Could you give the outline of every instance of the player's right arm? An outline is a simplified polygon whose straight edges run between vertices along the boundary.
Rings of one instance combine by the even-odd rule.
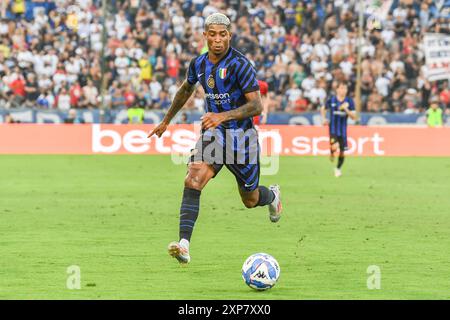
[[[328,101],[327,100],[326,104],[321,107],[320,111],[322,120],[322,124],[324,125],[328,125],[329,123],[329,121],[326,116],[327,110]]]
[[[185,104],[195,90],[198,80],[195,68],[195,59],[193,59],[190,64],[187,75],[187,79],[183,82],[181,86],[176,93],[171,105],[169,109],[161,123],[157,126],[149,133],[148,138],[149,138],[155,134],[160,138],[165,131],[173,118]]]
[[[176,93],[173,101],[169,109],[164,118],[159,125],[154,128],[152,132],[149,133],[148,138],[155,134],[159,137],[166,131],[167,127],[170,123],[173,118],[185,104],[195,90],[195,85],[190,84],[186,79]]]

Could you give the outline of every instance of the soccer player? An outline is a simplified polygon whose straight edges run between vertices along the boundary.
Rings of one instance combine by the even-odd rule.
[[[339,149],[339,154],[337,166],[335,169],[335,177],[341,177],[342,173],[341,169],[345,158],[345,151],[347,148],[347,123],[348,117],[356,121],[355,107],[353,99],[347,96],[348,92],[348,85],[344,82],[338,82],[336,90],[336,94],[327,100],[325,106],[321,106],[321,113],[324,125],[329,125],[330,149],[330,160],[334,162],[335,154]],[[330,113],[330,120],[326,119],[327,109]]]
[[[231,21],[222,13],[214,13],[205,20],[204,36],[208,47],[208,51],[192,60],[188,70],[187,78],[178,90],[168,111],[161,123],[155,127],[148,137],[156,134],[159,138],[164,133],[171,120],[183,106],[195,90],[197,81],[203,87],[206,98],[205,113],[202,117],[201,137],[192,151],[184,184],[184,189],[180,212],[179,241],[171,242],[168,247],[169,254],[183,264],[190,262],[189,245],[194,226],[199,213],[200,196],[203,189],[211,179],[217,175],[224,165],[235,176],[242,201],[247,208],[253,208],[259,206],[268,206],[270,221],[277,222],[280,218],[282,209],[279,185],[273,185],[268,188],[259,185],[260,168],[259,163],[259,146],[256,132],[251,118],[261,113],[262,105],[255,69],[244,55],[234,48],[230,47],[231,33]],[[244,140],[237,141],[233,137],[242,136],[244,132]],[[229,155],[233,156],[230,162]]]

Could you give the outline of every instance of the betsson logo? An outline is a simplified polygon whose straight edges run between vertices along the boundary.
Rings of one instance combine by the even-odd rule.
[[[97,124],[92,124],[92,151],[95,153],[118,153],[122,147],[129,153],[145,153],[150,151],[150,144],[153,139],[154,141],[154,153],[169,154],[172,152],[183,153],[188,153],[193,147],[197,138],[195,133],[191,131],[183,129],[167,130],[159,140],[156,136],[150,139],[147,138],[148,133],[142,130],[131,130],[125,133],[122,138],[120,133],[115,130],[105,129],[101,129],[101,126]],[[165,145],[169,137],[171,138],[170,145]]]
[[[292,139],[292,147],[284,149],[285,154],[308,155],[329,155],[329,138],[324,136],[311,138],[303,136],[298,136]],[[345,154],[369,155],[367,154],[381,156],[385,155],[385,152],[382,148],[381,143],[384,142],[384,138],[378,133],[374,133],[372,137],[357,137],[359,138],[348,137],[348,149]]]
[[[101,129],[101,125],[97,124],[92,124],[92,153],[104,153],[108,154],[121,152],[137,154],[143,153],[162,154],[169,154],[173,153],[188,154],[195,144],[198,137],[193,131],[177,128],[168,129],[160,139],[156,137],[151,139],[147,139],[147,132],[140,130],[131,130],[124,133],[123,135],[118,131],[110,129]],[[282,141],[287,141],[289,137],[283,137],[281,133],[276,130],[259,130],[259,141],[262,148],[262,154],[307,155],[325,155],[329,154],[329,143],[328,137],[322,136],[313,137],[301,136],[293,136],[289,146]],[[385,155],[382,145],[384,138],[379,133],[375,133],[370,137],[348,138],[349,149],[346,154],[355,154],[362,155],[371,154],[379,156]],[[271,152],[267,152],[269,140]]]

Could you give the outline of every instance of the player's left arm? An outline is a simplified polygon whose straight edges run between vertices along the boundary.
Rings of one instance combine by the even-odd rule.
[[[223,122],[234,120],[240,120],[258,115],[260,115],[263,109],[261,98],[259,89],[251,92],[245,93],[247,103],[238,108],[226,112],[218,113],[206,113],[202,118],[202,125],[204,129],[208,129],[217,127]]]
[[[262,102],[259,90],[245,93],[247,103],[238,108],[223,113],[225,121],[234,120],[240,120],[251,117],[256,116],[261,114],[263,110]]]

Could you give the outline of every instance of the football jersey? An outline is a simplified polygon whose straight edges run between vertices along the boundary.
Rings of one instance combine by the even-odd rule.
[[[256,70],[248,59],[242,53],[231,47],[222,59],[215,64],[209,60],[207,52],[193,59],[190,64],[187,76],[187,80],[192,86],[198,82],[202,85],[205,93],[205,112],[210,112],[219,113],[229,111],[238,108],[247,103],[245,96],[246,93],[259,90],[259,86],[256,77]],[[241,129],[246,130],[253,127],[252,117],[244,119],[227,121],[221,124],[217,129]]]
[[[348,116],[346,112],[340,109],[341,105],[346,102],[349,104],[348,108],[351,112],[355,110],[354,100],[347,96],[343,101],[339,101],[336,96],[332,96],[332,97],[328,99],[325,106],[328,111],[329,109],[330,115],[330,123],[329,125],[330,135],[341,136],[346,138],[347,134],[347,124]]]

